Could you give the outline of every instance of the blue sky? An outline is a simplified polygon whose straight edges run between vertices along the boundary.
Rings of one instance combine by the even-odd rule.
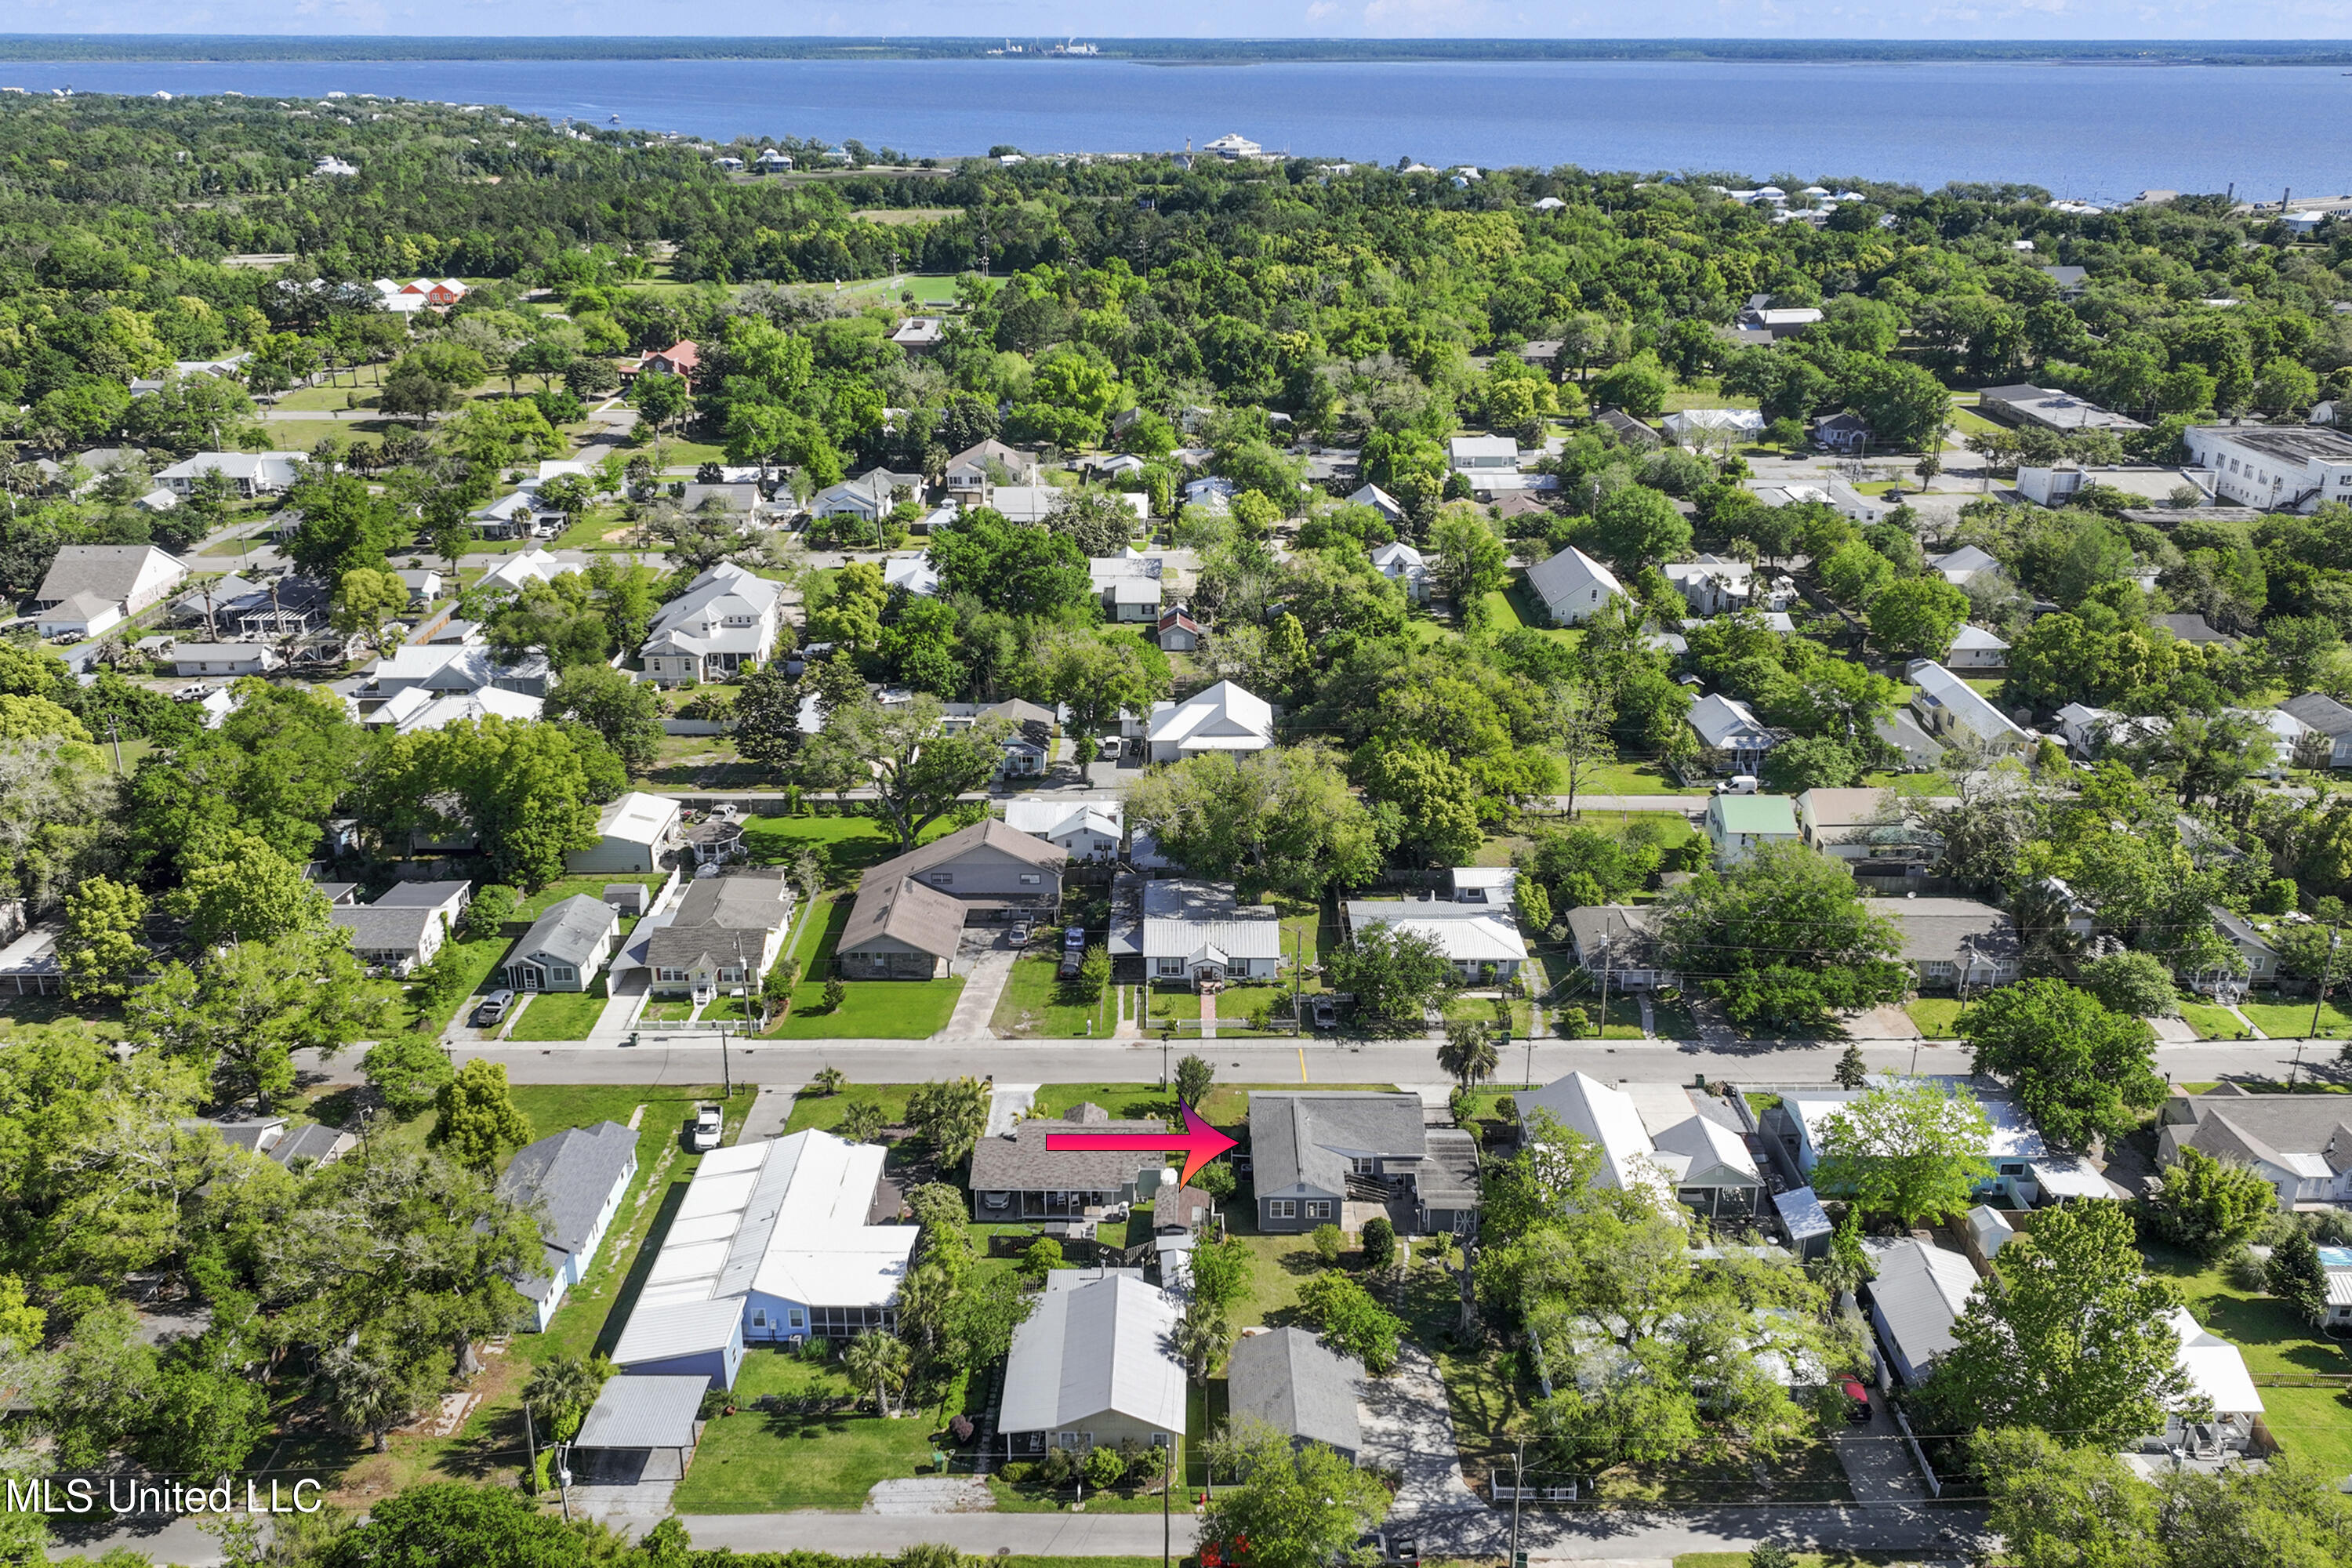
[[[1161,0],[888,0],[718,9],[700,0],[506,0],[498,5],[455,7],[416,0],[17,0],[2,31],[205,34],[600,35],[801,35],[1270,37],[1540,37],[2168,39],[2325,38],[2352,37],[2352,0],[2247,0],[2226,6],[2206,0],[2156,5],[2138,0],[1656,0],[1638,6],[1571,0],[1192,0],[1179,6]]]

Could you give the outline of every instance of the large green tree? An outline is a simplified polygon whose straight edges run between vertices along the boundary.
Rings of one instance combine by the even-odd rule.
[[[1333,883],[1362,880],[1377,869],[1386,847],[1380,825],[1351,790],[1330,749],[1311,742],[1251,752],[1208,752],[1152,771],[1129,788],[1126,804],[1129,825],[1153,835],[1160,853],[1196,875],[1314,899]]]
[[[1898,961],[1900,940],[1892,921],[1868,908],[1846,864],[1794,843],[1765,843],[1722,871],[1703,871],[1665,900],[1660,929],[1669,966],[1719,1000],[1733,1021],[1752,1026],[1818,1026],[1837,1011],[1900,1000],[1909,988],[1909,973]]]
[[[1868,1213],[1890,1215],[1910,1226],[1966,1210],[1979,1184],[1994,1173],[1987,1155],[1991,1124],[1971,1094],[1930,1080],[1915,1079],[1867,1089],[1825,1118],[1813,1184],[1823,1192],[1848,1196]]]
[[[1991,991],[1958,1023],[1958,1033],[1971,1047],[1973,1071],[2003,1079],[2046,1138],[2060,1147],[2083,1148],[2096,1140],[2118,1138],[2137,1127],[2141,1115],[2163,1102],[2168,1087],[2154,1067],[2155,1035],[2145,1018],[2110,1011],[2090,994],[2055,979],[2035,979]]]

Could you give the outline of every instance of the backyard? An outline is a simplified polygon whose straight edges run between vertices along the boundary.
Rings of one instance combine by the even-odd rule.
[[[945,1027],[966,981],[961,974],[929,982],[878,980],[845,982],[845,994],[837,1006],[826,1007],[824,995],[835,945],[848,920],[855,899],[845,892],[824,896],[803,915],[793,951],[802,978],[793,990],[790,1014],[767,1033],[771,1038],[923,1038]]]
[[[2143,1247],[2151,1273],[2172,1283],[2200,1326],[2239,1347],[2265,1406],[2263,1420],[2284,1450],[2314,1462],[2325,1473],[2337,1478],[2352,1471],[2352,1382],[2297,1387],[2265,1385],[2280,1375],[2352,1374],[2352,1361],[2342,1345],[2315,1332],[2285,1304],[2261,1293],[2241,1289],[2230,1284],[2220,1268],[2158,1244]]]

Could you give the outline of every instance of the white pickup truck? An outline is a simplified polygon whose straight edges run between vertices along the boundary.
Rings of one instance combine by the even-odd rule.
[[[723,1111],[719,1105],[707,1103],[698,1107],[688,1135],[689,1148],[698,1153],[719,1148],[723,1131]]]

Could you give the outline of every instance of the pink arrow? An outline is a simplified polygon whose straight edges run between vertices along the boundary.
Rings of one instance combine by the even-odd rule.
[[[1237,1146],[1236,1141],[1223,1134],[1200,1118],[1192,1106],[1179,1100],[1184,1126],[1181,1132],[1135,1133],[1049,1132],[1045,1142],[1048,1151],[1121,1151],[1138,1152],[1181,1152],[1187,1155],[1178,1184],[1188,1184],[1203,1165]]]

